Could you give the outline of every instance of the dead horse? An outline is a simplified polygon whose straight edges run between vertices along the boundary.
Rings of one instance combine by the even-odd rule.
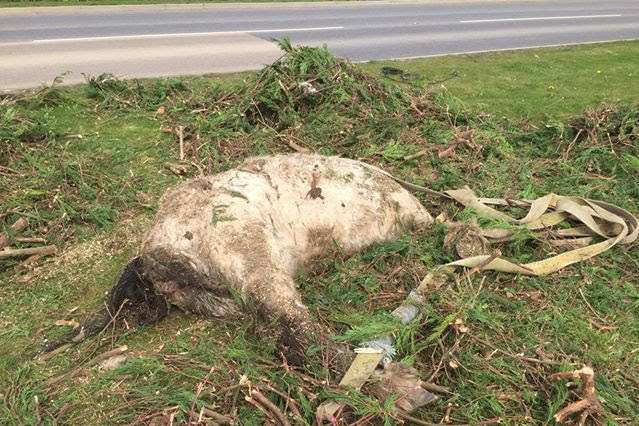
[[[153,323],[167,314],[167,303],[205,317],[219,317],[237,313],[241,306],[256,306],[261,313],[280,319],[296,337],[317,334],[317,323],[313,321],[295,285],[294,278],[309,260],[332,252],[336,244],[342,253],[353,254],[372,244],[395,239],[408,229],[429,227],[433,218],[416,198],[391,178],[365,163],[343,158],[306,154],[292,154],[249,158],[238,167],[216,175],[190,179],[167,191],[163,196],[153,225],[146,235],[138,257],[129,264],[111,293],[109,302],[111,313],[119,310],[134,315],[139,323]]]

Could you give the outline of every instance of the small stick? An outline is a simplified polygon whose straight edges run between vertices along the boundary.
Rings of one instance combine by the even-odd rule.
[[[18,237],[14,239],[16,242],[25,243],[46,243],[46,241],[44,238],[36,237]]]
[[[280,396],[287,401],[287,405],[293,413],[293,417],[298,421],[303,420],[303,418],[297,406],[298,404],[296,400],[292,398],[287,394],[277,389],[265,381],[266,388]]]
[[[65,403],[58,411],[55,416],[54,418],[57,424],[60,420],[71,408],[72,407],[70,403]]]
[[[525,361],[538,364],[549,365],[562,365],[566,362],[562,362],[548,359],[540,359],[528,357],[522,355],[514,354],[496,347],[496,346],[487,341],[477,337],[469,334],[469,338],[484,345],[493,349],[501,354],[520,361]]]
[[[430,152],[430,149],[423,149],[414,154],[408,155],[403,158],[404,161],[409,161],[414,160],[426,155]]]
[[[554,417],[557,423],[564,423],[571,414],[581,413],[579,424],[584,424],[586,419],[590,415],[601,412],[601,406],[595,392],[594,371],[589,367],[584,365],[581,369],[567,372],[561,372],[550,375],[550,380],[573,379],[580,379],[582,382],[581,395],[581,399],[575,402],[569,404],[557,412]]]
[[[451,394],[453,393],[447,388],[430,382],[429,382],[421,382],[421,387],[428,391],[440,393]]]
[[[47,353],[43,353],[43,354],[37,357],[37,361],[40,362],[45,362],[52,358],[56,355],[67,350],[71,345],[70,342],[59,347],[54,350]]]
[[[178,126],[177,128],[177,132],[179,140],[179,155],[180,161],[184,161],[184,127],[182,126]]]
[[[275,420],[272,413],[271,413],[264,407],[255,400],[249,396],[245,396],[246,401],[254,406],[260,411],[267,417],[273,421],[275,421]]]
[[[28,225],[28,221],[25,217],[21,217],[15,221],[10,227],[13,232],[19,232],[25,229]],[[0,234],[0,250],[1,250],[8,246],[10,241],[9,237],[3,234]]]
[[[18,175],[22,175],[21,173],[13,169],[6,166],[1,166],[0,164],[0,170],[3,170],[9,173]]]
[[[218,424],[227,426],[229,425],[233,425],[234,423],[233,419],[229,417],[216,412],[209,408],[205,406],[202,409],[202,414],[207,417],[211,419]]]
[[[598,314],[598,313],[592,306],[588,301],[585,296],[581,288],[579,288],[579,292],[582,298],[587,306],[590,310],[598,319],[604,323],[608,322]]]
[[[8,259],[15,257],[20,257],[36,255],[51,255],[56,253],[57,249],[56,245],[49,245],[51,246],[46,246],[30,248],[18,249],[7,249],[0,251],[0,260]]]
[[[275,416],[281,426],[292,426],[288,420],[278,407],[274,404],[259,391],[257,389],[253,389],[250,393],[252,398],[253,398],[258,402],[265,407]]]

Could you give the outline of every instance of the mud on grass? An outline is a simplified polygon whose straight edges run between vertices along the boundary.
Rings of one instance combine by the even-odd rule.
[[[550,192],[600,198],[635,212],[639,211],[637,104],[593,103],[583,113],[522,123],[519,114],[503,119],[493,109],[481,113],[440,86],[413,86],[389,80],[338,60],[322,49],[294,49],[284,43],[288,56],[262,72],[225,79],[166,79],[124,83],[105,74],[78,88],[48,88],[32,96],[9,96],[0,100],[0,213],[3,227],[25,214],[31,221],[26,236],[42,236],[61,247],[61,255],[23,269],[16,261],[1,262],[0,331],[0,416],[5,424],[58,423],[67,424],[144,423],[165,413],[181,422],[205,405],[221,413],[236,415],[245,424],[263,424],[263,415],[244,401],[242,389],[236,386],[242,374],[264,389],[267,383],[298,401],[302,416],[311,423],[315,406],[329,397],[347,401],[359,418],[369,418],[372,424],[397,423],[391,401],[379,402],[359,393],[342,393],[326,384],[330,377],[320,346],[309,351],[309,367],[301,373],[281,367],[272,325],[247,316],[240,321],[206,321],[177,312],[155,327],[132,330],[122,324],[41,364],[32,359],[44,340],[62,336],[70,328],[53,324],[57,319],[78,320],[101,307],[105,294],[136,250],[164,189],[187,176],[226,170],[250,155],[305,149],[363,159],[413,181],[439,189],[468,185],[484,196],[534,197]],[[631,424],[638,416],[639,312],[638,247],[617,247],[608,253],[545,278],[515,277],[489,273],[465,277],[432,290],[423,317],[404,329],[387,315],[432,267],[456,258],[444,245],[445,229],[437,225],[427,234],[409,235],[347,259],[335,247],[331,258],[313,265],[297,280],[318,321],[333,329],[337,341],[357,344],[383,331],[395,334],[399,358],[414,365],[426,379],[450,390],[416,415],[429,422],[439,422],[448,413],[452,423],[474,423],[498,418],[505,424],[552,424],[552,414],[574,397],[572,388],[548,381],[551,373],[585,363],[593,365],[607,424]],[[44,381],[122,343],[129,347],[129,360],[113,371],[91,369],[46,391]],[[525,235],[502,251],[523,262],[549,254],[548,246]],[[471,212],[438,200],[422,198],[434,216],[444,211],[449,218],[485,224]],[[506,64],[529,61],[528,52],[502,56],[504,81],[510,81]],[[460,73],[465,93],[474,83],[481,92],[481,79]],[[601,46],[569,49],[566,55],[591,54]],[[285,409],[283,397],[267,390],[272,401]],[[509,97],[529,90],[511,83]],[[424,155],[408,161],[403,158],[422,151]],[[185,160],[179,160],[179,133]],[[394,64],[411,70],[413,62]],[[622,74],[609,87],[624,83]],[[620,56],[629,44],[618,44]]]

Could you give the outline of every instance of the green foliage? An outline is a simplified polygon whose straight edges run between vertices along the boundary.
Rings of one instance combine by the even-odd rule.
[[[335,340],[340,341],[349,342],[356,345],[367,341],[379,336],[387,335],[391,335],[401,330],[402,326],[398,319],[386,312],[382,312],[372,315],[364,315],[358,312],[354,312],[349,314],[333,315],[332,320],[349,325],[351,328],[340,336],[335,336]]]
[[[52,130],[53,125],[51,116],[48,111],[44,110],[38,111],[31,111],[22,108],[14,102],[6,99],[0,101],[0,165],[7,166],[12,162],[13,157],[26,147],[21,145],[25,143],[27,147],[45,143],[55,136]]]
[[[102,108],[129,108],[134,107],[154,111],[160,105],[178,94],[182,96],[186,95],[188,91],[182,80],[169,78],[147,82],[129,82],[119,79],[113,75],[108,73],[93,77],[93,76],[87,78],[86,91],[87,98],[98,100]]]

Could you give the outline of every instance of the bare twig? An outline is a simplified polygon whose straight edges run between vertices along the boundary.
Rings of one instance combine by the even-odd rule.
[[[638,390],[639,388],[639,378],[633,376],[623,370],[620,370],[619,373],[627,380],[631,382],[635,385]],[[635,367],[634,371],[636,371],[638,370]],[[633,370],[634,369],[628,369],[631,371],[633,371]]]
[[[551,375],[551,380],[572,379],[580,379],[582,382],[581,395],[581,399],[575,402],[569,404],[560,410],[554,415],[554,419],[559,423],[564,423],[572,414],[581,413],[578,424],[583,426],[588,416],[599,414],[603,410],[595,392],[594,371],[589,366],[583,366],[581,369],[568,372],[561,372]]]
[[[590,310],[598,319],[604,323],[608,322],[605,320],[607,319],[602,318],[598,313],[592,306],[588,301],[585,296],[581,288],[579,288],[579,292],[582,298],[586,305]]]
[[[409,161],[417,159],[428,154],[431,150],[429,149],[423,149],[414,154],[408,155],[403,158],[404,161]]]
[[[286,426],[291,426],[289,421],[279,408],[258,390],[255,388],[250,391],[251,397],[270,411],[277,420],[279,425]]]
[[[272,413],[267,409],[252,398],[248,396],[245,396],[245,400],[256,408],[263,413],[263,414],[274,422],[275,422],[275,418],[274,418]]]
[[[227,426],[234,425],[234,420],[230,417],[220,414],[205,406],[202,409],[202,414],[212,420],[217,424]]]
[[[45,362],[50,359],[54,357],[56,355],[67,350],[71,345],[72,344],[69,343],[62,345],[54,350],[46,353],[44,353],[39,356],[38,355],[37,361],[41,362]]]
[[[302,421],[303,423],[303,418],[299,410],[297,401],[282,391],[276,388],[264,380],[264,384],[268,390],[275,393],[281,397],[287,402],[287,407],[286,405],[285,409],[289,407],[292,412],[293,416],[297,421]]]
[[[184,127],[182,126],[178,126],[176,130],[179,140],[179,157],[180,161],[184,161]]]
[[[302,146],[292,140],[294,136],[290,134],[289,135],[285,135],[279,132],[275,129],[266,123],[263,117],[261,117],[261,124],[265,126],[277,134],[277,137],[284,141],[287,145],[295,151],[299,153],[309,153],[310,151],[309,149]],[[258,110],[259,113],[259,107]]]
[[[569,153],[572,149],[574,145],[582,133],[583,129],[579,129],[579,130],[573,140],[569,144],[563,155],[564,160],[565,159],[568,157]]]
[[[9,258],[29,256],[36,255],[51,255],[56,253],[57,248],[54,244],[49,246],[35,247],[31,248],[17,249],[7,249],[0,251],[0,260],[9,259]]]
[[[468,336],[473,340],[493,349],[501,354],[517,360],[538,364],[551,365],[562,365],[566,363],[553,360],[547,359],[540,359],[529,357],[522,355],[512,353],[504,350],[497,347],[491,343],[485,340],[472,335]]]
[[[208,379],[213,372],[215,367],[211,367],[208,372],[200,382],[196,386],[196,390],[194,398],[193,398],[189,414],[189,419],[191,419],[194,413],[197,401],[203,391],[205,386],[209,381]],[[199,424],[199,419],[198,422]]]
[[[9,174],[22,176],[23,174],[13,169],[6,166],[1,166],[0,164],[0,174],[7,176],[9,175]]]
[[[452,394],[452,393],[448,388],[429,382],[421,382],[421,387],[429,391],[439,393]]]
[[[28,257],[28,258],[21,262],[19,266],[23,268],[27,267],[32,264],[36,262],[44,256],[38,254],[37,255],[33,255]]]
[[[19,237],[15,238],[15,241],[21,243],[46,243],[46,241],[44,238],[36,237]]]

